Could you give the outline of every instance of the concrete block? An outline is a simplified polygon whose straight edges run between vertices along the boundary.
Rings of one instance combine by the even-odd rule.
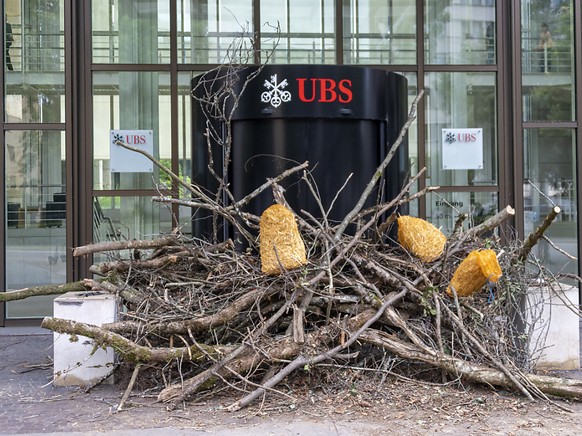
[[[563,285],[550,287],[542,286],[529,288],[527,301],[528,319],[533,322],[534,328],[530,338],[530,352],[533,359],[538,358],[535,369],[542,370],[580,370],[580,319],[575,311],[578,307],[579,301],[579,291],[577,286]]]
[[[94,351],[94,345],[92,339],[82,336],[78,336],[76,341],[72,341],[69,334],[61,334],[54,332],[54,378],[53,385],[58,386],[89,386],[101,380],[110,375],[114,368],[115,356],[113,349],[109,348],[99,348]],[[100,326],[105,323],[115,322],[117,318],[117,299],[113,294],[98,292],[69,292],[54,299],[54,317]],[[113,377],[109,377],[108,381],[113,382]]]

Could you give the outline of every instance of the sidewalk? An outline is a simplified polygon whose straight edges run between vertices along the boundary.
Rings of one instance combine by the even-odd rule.
[[[325,436],[374,435],[509,435],[582,435],[582,403],[562,403],[574,413],[567,413],[541,402],[528,404],[523,397],[502,391],[480,390],[467,386],[468,392],[436,386],[413,386],[406,389],[390,388],[382,394],[393,403],[360,407],[339,407],[344,398],[333,399],[331,404],[320,399],[313,404],[299,404],[296,411],[281,406],[247,409],[234,413],[224,412],[224,406],[232,402],[233,397],[190,403],[185,408],[168,411],[163,404],[156,402],[155,395],[144,395],[136,390],[127,403],[127,410],[115,412],[126,385],[100,385],[88,392],[76,387],[57,388],[52,385],[52,333],[38,328],[0,328],[0,434],[83,436],[217,435],[232,436],[261,435],[321,435]],[[567,375],[582,379],[582,371]],[[410,390],[418,391],[413,397]]]
[[[0,351],[2,355],[0,366],[0,434],[55,435],[82,436],[97,435],[131,436],[168,435],[176,436],[191,435],[227,435],[231,436],[254,435],[342,435],[369,434],[384,434],[380,426],[358,422],[334,422],[327,420],[312,421],[305,419],[284,421],[275,414],[274,419],[217,412],[215,404],[190,405],[184,410],[167,411],[163,404],[157,403],[154,398],[130,398],[127,411],[113,413],[123,394],[124,386],[105,385],[97,387],[87,394],[80,388],[57,388],[52,385],[52,351],[53,333],[39,328],[0,328]]]

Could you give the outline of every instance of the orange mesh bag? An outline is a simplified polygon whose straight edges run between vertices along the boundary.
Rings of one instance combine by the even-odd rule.
[[[443,252],[446,242],[446,236],[432,224],[422,219],[409,216],[401,216],[397,219],[398,229],[398,239],[400,244],[408,251],[420,259],[426,262],[431,262],[437,259]]]
[[[261,216],[260,221],[260,246],[261,268],[263,273],[271,275],[279,274],[285,270],[295,269],[307,263],[305,246],[298,230],[298,227],[292,212],[282,205],[276,204],[266,209]]]
[[[496,254],[493,250],[487,249],[488,250],[473,251],[465,258],[457,268],[446,291],[449,296],[453,295],[451,287],[453,287],[459,297],[465,297],[470,296],[481,289],[488,281],[493,282],[497,282],[502,274],[501,268],[498,262]]]

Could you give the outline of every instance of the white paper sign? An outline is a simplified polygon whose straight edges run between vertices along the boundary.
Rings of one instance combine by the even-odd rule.
[[[153,172],[153,163],[143,155],[116,144],[117,141],[121,141],[128,145],[145,151],[153,155],[153,130],[110,130],[110,172],[117,172],[131,173],[140,172]]]
[[[483,128],[465,128],[463,129],[442,129],[442,168],[445,170],[468,169],[483,169]]]

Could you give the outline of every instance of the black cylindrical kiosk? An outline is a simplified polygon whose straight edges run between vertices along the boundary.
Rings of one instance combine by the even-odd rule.
[[[325,209],[331,208],[327,219],[339,222],[355,205],[361,194],[397,137],[407,118],[407,80],[401,75],[376,69],[350,66],[306,65],[270,65],[262,67],[248,67],[238,72],[234,82],[235,94],[243,92],[231,119],[232,137],[232,161],[227,175],[230,186],[236,200],[240,199],[264,183],[266,179],[276,177],[285,170],[309,160],[311,175]],[[193,180],[211,190],[217,186],[207,168],[209,162],[204,128],[206,119],[198,101],[193,100]],[[368,205],[394,198],[400,191],[408,174],[408,149],[406,139],[387,169],[378,190],[369,197]],[[302,209],[319,218],[323,214],[305,182],[300,180],[303,174],[298,172],[282,182],[289,205],[298,213]],[[200,80],[217,90],[224,79],[233,84],[232,78],[216,72],[211,75],[196,76],[191,83],[195,94],[201,91]],[[246,207],[246,211],[259,215],[273,203],[272,191],[264,192]],[[195,219],[194,236],[204,236],[208,230],[203,223]],[[215,150],[214,157],[215,171],[220,174],[221,154]],[[246,82],[246,77],[257,74],[250,82]],[[219,132],[222,126],[215,124]]]

